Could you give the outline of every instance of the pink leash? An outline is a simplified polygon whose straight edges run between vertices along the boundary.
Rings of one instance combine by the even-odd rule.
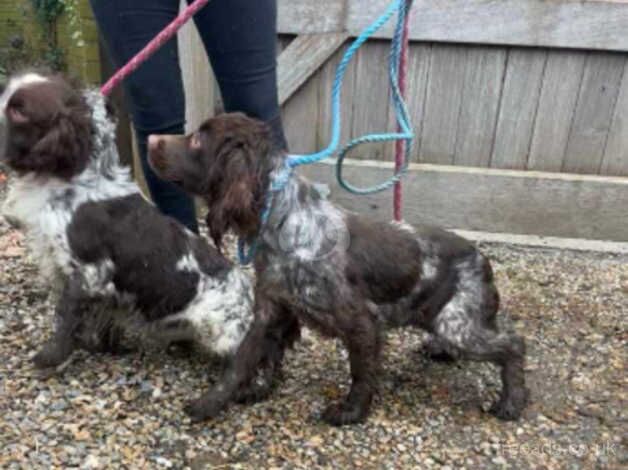
[[[176,34],[179,29],[185,24],[200,10],[211,0],[196,0],[188,6],[163,30],[153,39],[125,65],[121,68],[101,87],[100,91],[104,96],[108,96],[112,91],[116,87],[128,76],[157,51],[161,47]]]
[[[412,9],[409,9],[405,18],[403,36],[402,48],[399,63],[399,72],[398,83],[401,96],[405,99],[407,83],[406,79],[407,75],[408,63],[409,33],[409,21]],[[394,221],[402,221],[403,202],[402,193],[402,183],[399,181],[394,184],[393,205]],[[397,139],[395,147],[395,172],[398,173],[403,165],[405,149],[405,141]]]

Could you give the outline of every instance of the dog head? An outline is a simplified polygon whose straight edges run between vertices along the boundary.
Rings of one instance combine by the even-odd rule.
[[[239,113],[230,113],[211,118],[204,122],[196,132],[186,136],[164,135],[150,135],[148,143],[150,165],[161,178],[176,183],[188,192],[202,197],[207,203],[210,211],[207,222],[214,242],[219,246],[225,232],[232,228],[240,235],[251,235],[259,229],[259,217],[268,183],[268,175],[271,163],[272,133],[268,125]]]
[[[9,81],[0,97],[0,120],[3,126],[3,141],[0,156],[9,167],[21,174],[33,172],[40,175],[51,176],[68,179],[84,170],[88,163],[90,154],[91,126],[90,110],[81,93],[58,75],[43,75],[36,73],[27,73],[13,77]]]

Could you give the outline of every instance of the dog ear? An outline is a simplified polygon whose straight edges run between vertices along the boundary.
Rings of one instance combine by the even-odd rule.
[[[260,121],[253,120],[240,113],[233,113],[216,118],[218,123],[211,129],[209,141],[216,143],[211,150],[212,154],[209,159],[212,163],[209,170],[207,202],[210,210],[207,221],[210,234],[218,247],[226,230],[233,229],[239,236],[251,236],[259,230],[261,212],[267,187],[271,161],[268,155],[270,147],[270,134],[269,127]]]
[[[246,235],[255,233],[258,229],[259,225],[259,217],[258,212],[255,207],[254,195],[252,189],[251,184],[243,182],[235,182],[230,184],[221,200],[209,207],[209,212],[206,220],[208,227],[210,236],[214,242],[215,246],[220,250],[222,245],[222,240],[226,232],[230,229],[234,229],[240,235]]]
[[[90,153],[91,127],[88,117],[73,113],[59,115],[48,131],[33,147],[28,153],[15,163],[18,170],[23,169],[29,171],[47,172],[63,178],[68,178],[82,171],[87,165]]]
[[[254,169],[250,146],[227,137],[219,150],[219,157],[216,161],[218,177],[213,180],[218,187],[217,195],[210,204],[207,221],[210,234],[217,247],[220,247],[223,236],[229,229],[233,229],[240,235],[251,234],[257,230],[259,223],[259,218],[255,195],[257,190],[257,180]]]

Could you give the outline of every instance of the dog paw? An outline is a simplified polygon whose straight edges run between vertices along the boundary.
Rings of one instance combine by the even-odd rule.
[[[130,347],[125,346],[121,345],[116,345],[108,348],[105,352],[112,355],[113,356],[119,356],[117,357],[129,355],[135,352],[136,352],[136,350]]]
[[[181,340],[183,341],[179,341],[171,342],[168,346],[166,352],[171,356],[175,358],[185,359],[193,357],[196,352],[195,345],[193,341]]]
[[[264,370],[260,373],[252,380],[248,386],[240,388],[239,390],[235,392],[234,399],[235,402],[243,404],[249,404],[263,401],[269,397],[282,379],[281,371]]]
[[[83,338],[77,338],[76,343],[78,347],[92,354],[109,354],[115,356],[122,356],[127,355],[135,351],[134,349],[123,345],[120,343],[111,343],[103,341],[90,341]]]
[[[527,405],[529,398],[529,393],[526,389],[513,393],[506,397],[500,397],[490,408],[489,412],[497,418],[506,421],[513,421],[519,419],[523,410]]]
[[[184,409],[185,413],[190,417],[192,422],[201,422],[212,418],[218,415],[223,410],[225,403],[205,397],[200,398],[192,401],[187,404]]]
[[[127,355],[134,352],[133,348],[124,344],[124,333],[122,329],[117,327],[111,329],[105,338],[103,338],[103,348],[104,352],[116,356],[122,356]]]
[[[322,416],[322,419],[327,423],[334,426],[341,426],[363,422],[366,418],[368,414],[368,409],[360,406],[355,403],[345,401],[338,404],[333,404],[327,407]]]
[[[259,402],[264,400],[268,398],[271,394],[273,388],[272,385],[265,382],[264,384],[254,383],[236,392],[234,396],[234,402],[242,404],[250,404]]]
[[[71,348],[60,347],[56,342],[48,342],[33,358],[34,366],[41,369],[56,367],[63,363],[70,355],[72,351]]]
[[[421,351],[425,356],[431,360],[436,362],[447,363],[452,363],[456,361],[456,358],[448,352],[439,340],[432,338],[425,343]]]

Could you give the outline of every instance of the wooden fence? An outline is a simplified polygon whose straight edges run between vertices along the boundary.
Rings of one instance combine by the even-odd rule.
[[[628,241],[628,30],[628,0],[416,0],[412,14],[408,101],[416,135],[412,168],[406,184],[405,215],[410,223],[427,222],[460,229],[580,238]],[[330,129],[330,96],[335,70],[347,42],[382,11],[390,0],[278,0],[279,90],[290,149],[296,152],[311,152],[328,144]],[[390,109],[386,63],[392,30],[388,26],[361,49],[347,71],[342,105],[343,141],[366,132],[394,129],[394,117]],[[188,122],[191,128],[212,112],[218,99],[200,42],[191,25],[182,34],[180,44],[188,97]],[[364,184],[385,178],[391,171],[393,145],[372,145],[355,150],[347,170],[355,182]],[[320,164],[302,171],[332,186],[332,197],[348,208],[369,212],[379,218],[390,218],[391,194],[364,198],[348,195],[337,188],[330,165]]]

